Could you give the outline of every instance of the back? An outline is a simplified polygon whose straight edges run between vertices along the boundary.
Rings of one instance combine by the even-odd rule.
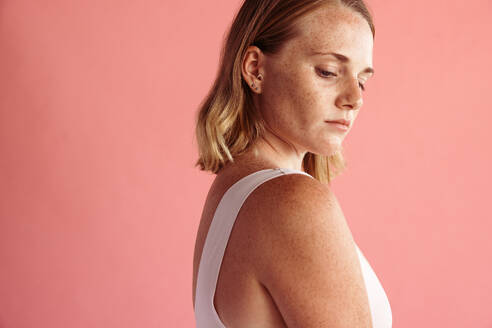
[[[276,195],[260,191],[252,195],[253,201],[258,208],[258,223],[251,223],[258,228],[255,238],[259,251],[251,250],[257,260],[258,278],[271,295],[288,326],[317,327],[369,327],[372,319],[372,327],[391,327],[391,312],[385,293],[370,266],[354,242],[342,216],[337,211],[336,201],[327,194],[319,196],[319,190],[313,190],[312,183],[285,188]],[[223,256],[238,213],[248,196],[261,184],[276,177],[287,174],[298,173],[310,176],[305,172],[288,169],[268,169],[255,172],[239,180],[225,192],[216,209],[205,240],[197,274],[195,308],[197,327],[225,327],[217,314],[214,305],[214,296]],[[332,219],[324,214],[331,212],[339,219]],[[289,202],[284,206],[275,202]],[[347,307],[343,300],[347,301],[351,306]],[[318,214],[310,213],[314,208]],[[324,221],[332,221],[327,225]],[[253,206],[248,211],[255,210]]]

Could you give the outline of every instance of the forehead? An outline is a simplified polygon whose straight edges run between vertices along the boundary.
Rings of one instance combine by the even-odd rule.
[[[367,21],[358,13],[352,9],[340,6],[328,5],[330,6],[324,6],[300,18],[296,24],[300,34],[297,38],[293,39],[293,46],[304,53],[309,54],[313,52],[326,51],[334,51],[344,54],[352,60],[362,61],[369,65],[372,61],[373,38],[371,30]]]

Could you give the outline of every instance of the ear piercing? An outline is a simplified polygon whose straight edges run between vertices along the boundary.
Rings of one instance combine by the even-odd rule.
[[[255,89],[256,90],[258,90],[258,87],[255,87],[254,80],[253,83],[252,82],[251,87]],[[257,77],[257,79],[261,81],[262,80],[262,76],[260,73]]]

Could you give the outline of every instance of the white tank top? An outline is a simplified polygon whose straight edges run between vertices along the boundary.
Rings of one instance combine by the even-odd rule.
[[[220,268],[227,244],[238,213],[244,202],[253,190],[266,181],[285,174],[304,174],[312,178],[314,178],[305,172],[286,168],[276,168],[257,171],[239,180],[226,191],[218,205],[208,231],[204,245],[198,270],[195,297],[195,310],[196,328],[225,328],[216,311],[213,302]],[[387,296],[379,280],[357,245],[356,247],[367,292],[372,316],[372,328],[392,328],[392,312]]]

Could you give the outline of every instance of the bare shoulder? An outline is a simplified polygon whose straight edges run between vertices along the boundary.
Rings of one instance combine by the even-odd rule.
[[[264,195],[274,193],[271,197],[277,196],[279,199],[285,197],[292,197],[301,200],[309,201],[313,197],[325,197],[329,196],[330,189],[327,185],[323,184],[317,180],[302,174],[285,174],[265,182],[260,185],[255,193]]]
[[[254,208],[255,215],[251,216],[252,224],[256,224],[263,229],[276,231],[292,228],[296,231],[302,227],[303,229],[316,228],[312,225],[326,224],[326,214],[332,214],[343,215],[337,200],[334,194],[329,186],[303,174],[289,174],[280,176],[265,182],[257,188],[253,192],[248,198],[245,205]]]
[[[245,203],[247,209],[254,215],[248,215],[254,235],[255,243],[251,251],[254,258],[254,270],[258,280],[269,292],[288,327],[371,327],[371,317],[367,294],[353,238],[334,193],[329,186],[302,174],[289,174],[265,182],[252,193]]]

